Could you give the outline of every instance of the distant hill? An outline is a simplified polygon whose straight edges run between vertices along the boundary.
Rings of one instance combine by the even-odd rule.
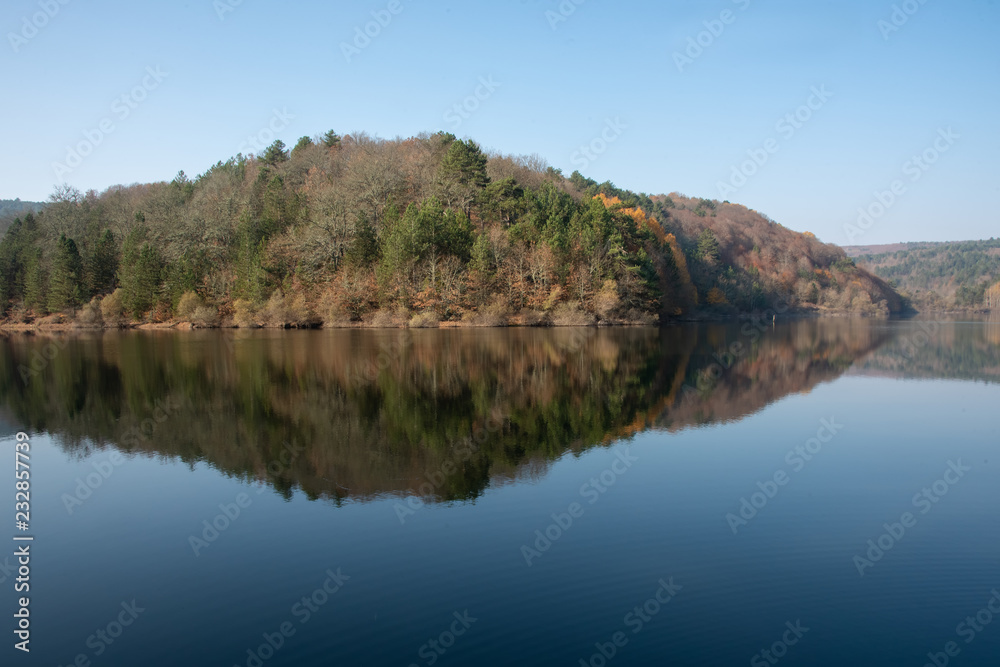
[[[984,295],[987,289],[1000,281],[1000,239],[995,238],[991,240],[938,243],[906,243],[883,245],[844,247],[845,252],[860,265],[887,281],[912,301],[913,306],[920,310],[975,309],[984,307]]]
[[[0,217],[5,218],[9,216],[14,216],[29,212],[39,212],[45,207],[45,203],[27,201],[23,201],[19,199],[8,200],[4,199],[0,201]]]
[[[0,200],[0,236],[4,233],[16,217],[23,215],[29,212],[38,213],[45,207],[44,203],[37,202],[23,201],[19,199],[7,200]]]

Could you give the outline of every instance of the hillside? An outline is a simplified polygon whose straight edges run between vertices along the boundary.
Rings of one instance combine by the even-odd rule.
[[[58,189],[43,212],[16,221],[0,244],[0,302],[13,321],[30,322],[49,313],[64,313],[86,324],[111,326],[182,319],[202,325],[341,326],[437,326],[440,321],[471,325],[629,323],[763,310],[772,307],[882,314],[899,311],[903,301],[884,281],[855,266],[842,249],[788,229],[743,206],[676,195],[645,196],[574,174],[568,179],[538,158],[485,154],[477,144],[444,133],[387,141],[363,135],[340,137],[330,132],[315,138],[303,137],[290,152],[280,140],[258,156],[239,156],[217,164],[193,180],[182,172],[171,182],[112,187],[101,193]]]
[[[855,258],[857,263],[897,287],[901,293],[909,298],[918,310],[980,309],[986,306],[985,294],[991,286],[1000,282],[1000,238],[991,240],[944,243],[911,243],[886,246],[857,246],[844,248],[848,255]]]
[[[45,204],[37,202],[23,201],[19,199],[7,200],[3,198],[0,202],[0,236],[4,233],[16,217],[24,215],[29,212],[38,213],[44,208]]]

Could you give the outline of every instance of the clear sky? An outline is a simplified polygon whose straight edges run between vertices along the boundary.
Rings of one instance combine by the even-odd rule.
[[[0,197],[43,201],[61,181],[85,191],[122,183],[170,180],[181,168],[191,175],[251,147],[247,137],[275,135],[291,146],[303,134],[362,131],[388,138],[445,129],[504,153],[538,154],[555,167],[649,194],[675,192],[742,203],[790,227],[838,244],[983,238],[1000,235],[1000,113],[1000,4],[995,0],[910,0],[898,2],[874,0],[728,0],[694,1],[520,0],[476,2],[429,0],[298,1],[206,0],[131,2],[103,0],[5,0],[0,11],[0,67],[5,95],[0,133]],[[859,207],[875,214],[858,226]],[[375,38],[356,39],[366,26]],[[70,147],[90,153],[75,160]]]

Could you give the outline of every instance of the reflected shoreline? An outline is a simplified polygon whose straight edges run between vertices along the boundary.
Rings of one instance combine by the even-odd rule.
[[[19,429],[51,433],[68,454],[85,456],[103,448],[210,465],[226,475],[250,482],[263,481],[288,498],[298,488],[310,498],[339,502],[418,494],[443,502],[474,500],[490,487],[543,476],[552,462],[569,451],[576,454],[651,430],[671,432],[740,420],[791,394],[805,392],[849,373],[1000,381],[1000,324],[938,323],[932,333],[913,323],[835,318],[759,324],[705,324],[652,328],[257,331],[166,331],[94,332],[65,337],[8,334],[0,343],[0,360],[6,380],[0,386],[0,409],[5,420]]]

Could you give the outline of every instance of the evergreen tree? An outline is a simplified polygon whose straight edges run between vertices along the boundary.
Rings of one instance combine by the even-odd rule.
[[[129,234],[124,245],[122,262],[119,271],[119,281],[121,285],[123,305],[126,311],[136,318],[141,317],[153,307],[158,301],[161,279],[162,261],[156,249],[146,239],[147,232],[145,226],[140,226]]]
[[[105,295],[115,290],[119,262],[117,245],[113,234],[110,229],[105,229],[99,239],[89,260],[87,270],[87,280],[90,293],[96,295]]]
[[[25,265],[24,290],[24,306],[40,314],[46,314],[47,276],[42,261],[42,254],[40,249],[34,248],[27,252],[27,257]]]
[[[313,142],[311,138],[307,136],[302,136],[298,141],[295,146],[292,150],[292,156],[294,156],[303,150],[304,150],[313,146]]]
[[[280,163],[286,162],[289,158],[285,143],[280,140],[276,140],[268,147],[260,158],[261,162],[270,166],[275,166]]]
[[[490,180],[487,174],[487,166],[488,160],[486,156],[474,141],[459,140],[451,143],[440,168],[440,174],[442,179],[456,182],[464,186],[472,186],[480,189],[484,188],[489,184]]]
[[[700,235],[697,248],[697,257],[705,263],[711,265],[716,263],[719,259],[720,255],[719,244],[714,234],[711,229],[707,228]]]
[[[82,261],[75,242],[62,233],[58,241],[52,263],[47,300],[47,305],[50,312],[59,312],[79,306],[84,296],[82,288],[82,280],[83,268]]]
[[[332,130],[328,130],[322,137],[322,143],[328,148],[332,148],[340,145],[341,141],[341,137]]]
[[[472,206],[482,191],[490,182],[486,167],[489,160],[474,141],[457,140],[451,143],[438,171],[439,191],[443,200],[451,207],[455,207],[464,211],[467,217],[471,217]]]

